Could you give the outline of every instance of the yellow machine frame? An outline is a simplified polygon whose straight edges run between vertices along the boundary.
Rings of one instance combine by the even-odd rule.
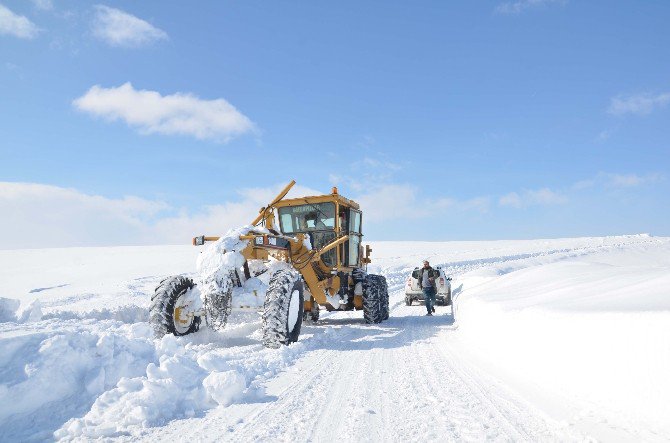
[[[329,195],[311,196],[288,199],[283,199],[296,182],[292,180],[269,205],[260,209],[259,214],[252,222],[251,226],[264,226],[271,234],[252,230],[239,238],[248,241],[247,247],[240,252],[248,260],[256,259],[267,260],[270,256],[290,263],[302,276],[311,297],[305,300],[304,310],[309,311],[313,309],[313,302],[330,310],[336,309],[327,299],[337,295],[342,283],[351,288],[355,285],[351,275],[352,267],[342,266],[343,249],[339,247],[349,239],[348,235],[342,231],[338,215],[341,207],[359,210],[359,204],[340,195],[335,187]],[[308,249],[305,244],[305,234],[297,233],[294,237],[280,234],[275,229],[275,210],[284,207],[321,203],[329,202],[335,204],[335,216],[334,225],[335,239],[319,249]],[[327,266],[320,256],[336,247],[337,260],[335,267]],[[363,265],[371,262],[370,258],[371,248],[367,244],[364,255],[361,246],[359,254],[359,263]],[[193,245],[200,245],[207,241],[217,241],[219,237],[200,236],[193,239]],[[363,309],[362,294],[353,294],[354,309]],[[344,272],[347,276],[348,282],[340,282],[340,277]]]

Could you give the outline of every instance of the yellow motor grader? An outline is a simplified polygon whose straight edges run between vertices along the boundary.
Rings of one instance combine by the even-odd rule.
[[[220,248],[208,251],[222,256],[212,258],[230,266],[208,274],[197,282],[186,276],[169,277],[160,283],[152,297],[151,320],[158,337],[168,333],[183,335],[198,331],[203,316],[209,325],[217,329],[224,327],[231,311],[232,291],[264,272],[271,271],[262,308],[263,342],[266,347],[274,348],[297,341],[303,321],[317,322],[321,308],[331,311],[344,310],[362,310],[366,323],[379,323],[389,318],[389,302],[387,284],[384,276],[367,274],[366,269],[370,261],[370,246],[362,247],[362,213],[357,203],[342,196],[334,187],[331,194],[287,199],[284,198],[296,182],[292,180],[272,202],[263,208],[249,226],[226,237],[199,236],[192,240],[196,247],[212,241]]]

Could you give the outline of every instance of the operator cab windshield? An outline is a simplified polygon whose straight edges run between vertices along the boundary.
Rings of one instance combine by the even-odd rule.
[[[282,207],[278,209],[280,225],[282,233],[289,235],[297,233],[308,234],[312,246],[317,249],[321,248],[335,239],[335,204],[328,202],[286,207]],[[337,253],[334,248],[321,255],[321,259],[327,266],[332,267],[337,266]]]
[[[279,215],[281,230],[284,234],[304,233],[306,232],[327,230],[330,231],[334,230],[335,216],[335,204],[326,202],[328,203],[319,203],[296,206],[284,207],[279,208]]]

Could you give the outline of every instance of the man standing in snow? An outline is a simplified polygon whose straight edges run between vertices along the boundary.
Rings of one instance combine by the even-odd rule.
[[[423,268],[420,269],[418,275],[418,283],[423,292],[425,301],[425,305],[427,309],[427,316],[431,316],[435,311],[434,307],[436,299],[436,288],[435,279],[437,275],[437,271],[432,268],[426,259],[423,263]]]

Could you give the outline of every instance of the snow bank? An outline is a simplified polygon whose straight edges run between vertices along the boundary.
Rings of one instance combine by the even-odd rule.
[[[42,319],[73,320],[113,320],[129,324],[149,321],[149,308],[139,307],[135,305],[125,305],[120,307],[110,308],[97,308],[84,311],[76,312],[64,310],[53,310],[49,313],[42,316]]]
[[[91,309],[90,298],[81,298],[73,299],[74,294],[104,296],[105,302],[104,307],[111,308],[117,299],[116,295],[122,293],[123,304],[127,304],[129,296],[149,283],[147,289],[153,290],[156,280],[163,276],[194,272],[196,260],[201,250],[189,244],[181,246],[96,247],[88,248],[65,248],[18,250],[0,250],[0,296],[19,300],[23,303],[31,301],[38,297],[44,308],[64,300],[68,300],[68,307],[72,308],[74,304],[81,305],[83,309]]]
[[[20,335],[0,340],[0,353],[3,357],[0,367],[2,378],[0,386],[0,426],[5,437],[20,440],[32,438],[41,439],[50,437],[50,430],[54,430],[74,413],[87,410],[97,396],[114,387],[122,377],[135,376],[144,373],[147,363],[155,358],[154,348],[149,340],[150,328],[145,324],[138,324],[107,332],[93,332],[84,330],[66,331]]]
[[[192,336],[155,340],[147,322],[150,294],[163,276],[184,273],[194,276],[196,258],[201,248],[186,247],[92,248],[0,252],[0,289],[0,312],[0,440],[28,441],[59,440],[147,436],[147,428],[162,426],[176,419],[202,416],[212,409],[268,400],[263,387],[305,354],[324,362],[328,354],[371,355],[360,364],[377,364],[382,355],[367,346],[368,341],[352,341],[351,331],[371,329],[361,324],[361,312],[325,315],[324,327],[309,327],[298,343],[275,350],[264,349],[259,340],[260,316],[255,312],[233,312],[225,330],[220,333],[204,328]],[[454,277],[457,324],[439,344],[455,347],[484,370],[505,381],[541,408],[565,421],[568,426],[604,426],[629,430],[628,440],[662,438],[670,435],[667,425],[670,363],[670,295],[670,240],[641,236],[523,241],[419,243],[388,242],[374,244],[372,271],[380,271],[388,278],[395,315],[415,316],[416,307],[403,307],[402,289],[407,273],[427,257]],[[276,262],[234,291],[234,300],[249,306],[261,306],[268,280],[283,263]],[[224,267],[241,265],[238,257],[222,258],[221,250],[213,249],[198,260],[199,275],[214,276]],[[414,347],[426,337],[412,334],[414,323],[410,322],[403,342],[393,345]],[[239,253],[239,243],[214,246]],[[373,340],[383,347],[388,341],[384,333]],[[406,386],[413,386],[411,378],[402,378]],[[408,401],[415,400],[407,387]]]
[[[222,336],[214,332],[204,333],[208,336],[194,342],[188,337],[165,336],[157,343],[158,362],[149,364],[144,375],[132,378],[122,378],[114,388],[101,394],[84,417],[71,419],[55,432],[54,436],[59,439],[115,437],[135,434],[145,428],[164,425],[174,419],[192,417],[206,410],[219,406],[228,406],[234,403],[255,402],[265,398],[263,383],[291,364],[307,348],[301,343],[275,350],[268,350],[256,343],[252,351],[248,347],[230,348],[220,347]],[[200,340],[208,344],[199,344]]]
[[[22,304],[21,301],[7,298],[0,298],[0,322],[17,322],[21,323],[40,321],[43,317],[40,300],[32,300],[31,302]]]
[[[16,312],[19,308],[21,301],[7,298],[0,298],[0,322],[11,322],[16,321]]]
[[[512,268],[502,264],[466,274],[458,278],[464,289],[456,299],[456,317],[459,327],[458,335],[462,352],[469,354],[492,372],[498,374],[532,398],[542,398],[546,406],[567,422],[593,433],[595,423],[608,423],[646,440],[654,435],[637,432],[644,429],[670,435],[670,379],[667,375],[670,371],[670,246],[661,240],[652,246],[613,246],[608,250],[584,256],[534,258],[517,264]],[[607,435],[608,430],[599,430],[598,435]]]
[[[41,302],[38,300],[34,300],[27,305],[19,308],[16,315],[17,319],[20,323],[35,322],[41,320],[43,315],[41,306]]]

